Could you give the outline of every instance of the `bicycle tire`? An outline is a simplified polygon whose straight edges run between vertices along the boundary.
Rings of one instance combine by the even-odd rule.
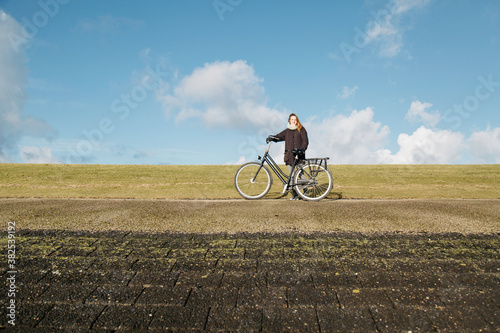
[[[272,185],[272,176],[269,170],[266,166],[261,166],[261,163],[255,162],[249,162],[242,165],[235,174],[234,183],[236,189],[241,196],[249,200],[260,199],[268,193]],[[254,178],[257,173],[257,179]]]
[[[294,176],[294,181],[295,185],[294,188],[297,194],[303,199],[309,201],[318,201],[324,199],[331,191],[333,187],[333,179],[330,171],[321,165],[312,163],[301,166]]]

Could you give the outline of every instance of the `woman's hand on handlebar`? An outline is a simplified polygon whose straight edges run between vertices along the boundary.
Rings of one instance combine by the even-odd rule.
[[[279,141],[279,139],[271,135],[267,137],[266,142],[267,143],[272,142],[270,141],[277,142]]]

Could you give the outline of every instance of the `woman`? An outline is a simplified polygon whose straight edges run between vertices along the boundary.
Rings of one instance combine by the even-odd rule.
[[[306,130],[300,122],[296,114],[290,113],[288,120],[288,125],[286,129],[280,133],[274,136],[280,141],[285,141],[284,161],[287,166],[289,171],[290,177],[292,177],[293,173],[292,167],[294,162],[294,156],[291,150],[297,149],[301,149],[306,150],[308,146],[308,136]],[[297,200],[298,196],[294,189],[293,191],[293,196],[291,200]]]

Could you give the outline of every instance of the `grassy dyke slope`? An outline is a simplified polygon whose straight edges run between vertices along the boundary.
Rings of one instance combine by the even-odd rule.
[[[51,164],[0,164],[0,198],[28,198],[33,197],[56,198],[126,198],[149,199],[220,199],[241,198],[234,188],[233,177],[239,166],[205,165],[73,165]],[[334,186],[330,198],[418,199],[437,198],[500,199],[500,165],[329,165],[334,179]],[[274,176],[274,184],[267,198],[276,198],[280,196],[281,182]]]

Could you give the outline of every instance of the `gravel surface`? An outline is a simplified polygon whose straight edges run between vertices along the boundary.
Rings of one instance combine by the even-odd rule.
[[[10,221],[15,221],[20,229],[51,229],[74,230],[107,231],[113,230],[143,232],[218,233],[266,232],[275,233],[294,231],[302,233],[350,231],[367,233],[380,232],[412,232],[449,233],[454,232],[463,234],[496,233],[500,232],[500,200],[479,199],[379,200],[325,200],[318,202],[291,201],[284,199],[250,201],[242,200],[156,200],[94,199],[1,199],[0,204],[0,221],[5,225]]]

